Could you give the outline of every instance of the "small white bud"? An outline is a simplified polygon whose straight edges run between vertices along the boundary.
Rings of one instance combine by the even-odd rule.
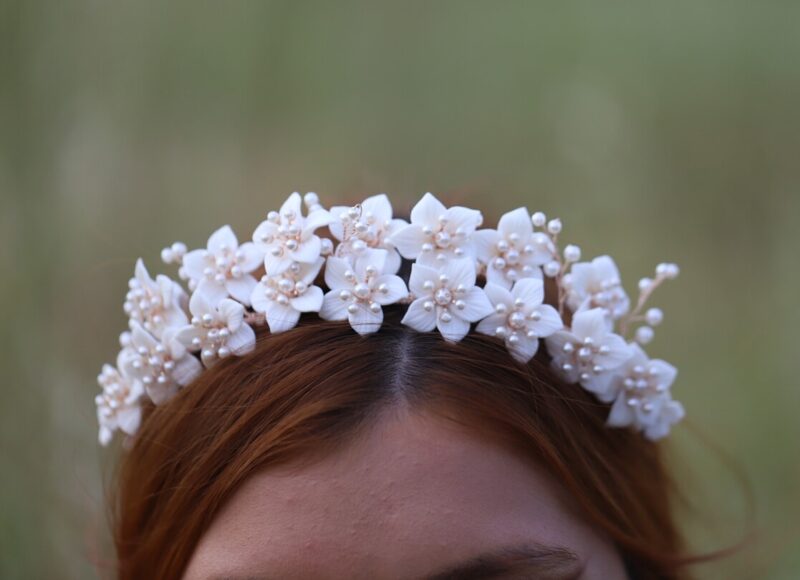
[[[556,218],[549,221],[547,225],[547,229],[549,233],[554,235],[560,233],[562,229],[562,224],[560,220]]]
[[[571,262],[575,262],[581,259],[581,250],[578,246],[570,244],[565,247],[564,252],[564,257],[566,261]]]
[[[642,326],[637,329],[636,334],[636,341],[640,344],[645,345],[652,341],[654,334],[654,330],[649,326]]]
[[[663,318],[663,313],[661,309],[657,308],[651,308],[647,310],[645,318],[647,322],[650,326],[658,326],[662,322]]]
[[[638,285],[639,289],[642,291],[647,290],[653,282],[652,279],[648,278],[649,277],[645,277],[641,279],[640,278]]]
[[[543,269],[546,276],[551,277],[551,278],[557,276],[560,270],[560,264],[556,261],[551,261],[544,265]]]
[[[542,212],[535,212],[531,218],[532,224],[536,227],[543,227],[547,221],[546,215]]]

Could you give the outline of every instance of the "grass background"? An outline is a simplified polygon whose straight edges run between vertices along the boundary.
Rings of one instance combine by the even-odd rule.
[[[656,302],[667,314],[651,350],[681,368],[674,395],[684,401],[691,419],[671,439],[675,476],[696,506],[681,515],[697,549],[712,549],[740,539],[747,521],[746,498],[725,457],[746,473],[756,500],[751,542],[733,558],[697,569],[702,578],[798,578],[800,567],[800,391],[798,383],[800,152],[800,3],[722,0],[661,2],[195,2],[0,0],[0,572],[1,578],[90,578],[103,536],[102,480],[114,458],[97,449],[93,399],[99,366],[116,355],[116,336],[126,323],[120,305],[137,256],[157,271],[159,249],[177,238],[197,248],[217,226],[229,222],[243,238],[293,190],[316,191],[330,204],[386,190],[406,209],[425,191],[452,196],[495,215],[522,204],[564,218],[565,239],[582,245],[586,257],[607,252],[616,257],[629,290],[661,260],[680,263],[682,278],[660,290]]]

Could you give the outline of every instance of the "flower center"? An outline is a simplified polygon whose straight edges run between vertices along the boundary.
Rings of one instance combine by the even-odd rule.
[[[443,306],[449,305],[452,301],[452,294],[450,290],[446,288],[441,288],[436,291],[434,298],[438,305]]]
[[[525,327],[526,323],[526,317],[524,313],[520,311],[515,311],[509,315],[508,319],[508,323],[511,328],[516,329],[521,329]]]

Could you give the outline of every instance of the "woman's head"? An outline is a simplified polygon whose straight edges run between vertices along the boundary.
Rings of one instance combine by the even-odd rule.
[[[293,330],[276,335],[260,333],[254,353],[217,364],[168,403],[148,411],[134,443],[123,462],[116,501],[115,537],[121,578],[174,578],[188,573],[188,579],[275,577],[367,577],[412,578],[431,576],[490,552],[502,552],[506,561],[530,561],[502,577],[577,578],[582,565],[587,578],[617,578],[625,565],[636,578],[677,577],[680,542],[669,508],[669,484],[657,446],[633,431],[607,428],[608,407],[578,385],[565,383],[550,371],[544,352],[525,365],[514,361],[500,340],[472,333],[458,344],[447,343],[438,334],[417,332],[401,324],[402,307],[389,307],[380,332],[362,338],[345,323],[306,318]],[[491,563],[487,557],[471,576],[454,570],[451,577],[490,577]]]

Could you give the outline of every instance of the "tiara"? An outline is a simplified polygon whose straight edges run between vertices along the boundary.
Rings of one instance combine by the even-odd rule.
[[[675,264],[659,263],[654,276],[640,279],[636,304],[632,306],[612,257],[602,256],[581,263],[581,248],[570,244],[559,250],[560,221],[520,207],[502,216],[496,229],[482,229],[482,212],[461,206],[447,207],[429,192],[411,209],[410,223],[394,217],[391,203],[385,193],[370,197],[354,207],[323,208],[316,193],[291,194],[279,211],[270,211],[249,240],[241,245],[229,225],[212,233],[205,249],[190,250],[178,241],[161,252],[163,262],[178,265],[178,276],[187,287],[162,274],[153,279],[139,258],[124,303],[130,329],[122,333],[116,366],[106,364],[98,378],[102,391],[96,398],[100,444],[107,445],[117,430],[132,438],[140,425],[144,402],[162,405],[220,359],[248,354],[256,347],[255,327],[266,326],[274,335],[294,328],[303,313],[317,313],[323,320],[346,321],[361,336],[379,331],[383,320],[383,307],[394,304],[408,305],[401,322],[420,333],[438,331],[447,342],[458,342],[472,330],[503,340],[513,358],[524,364],[532,359],[543,342],[555,372],[569,383],[577,383],[610,407],[607,426],[633,428],[652,440],[661,439],[684,415],[683,405],[671,398],[671,386],[678,371],[666,361],[649,358],[644,350],[664,316],[659,308],[644,308],[654,289],[680,272]],[[403,258],[412,262],[408,284],[398,275]],[[545,304],[545,280],[553,281],[557,299]],[[329,238],[316,233],[327,228]]]

